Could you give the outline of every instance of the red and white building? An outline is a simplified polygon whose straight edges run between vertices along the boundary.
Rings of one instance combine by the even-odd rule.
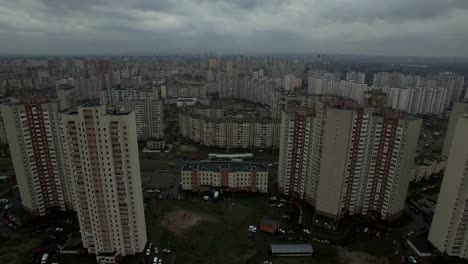
[[[296,107],[282,113],[282,117],[278,181],[281,193],[308,201],[315,208],[317,213],[338,220],[345,214],[371,214],[385,220],[390,220],[398,216],[403,210],[421,124],[420,120],[415,119],[402,112],[364,107],[351,100],[328,100],[318,103],[315,108]]]
[[[136,123],[134,112],[106,112],[105,106],[91,103],[79,107],[77,112],[69,113],[62,115],[63,136],[66,148],[67,171],[72,179],[72,192],[79,221],[83,245],[91,253],[97,254],[98,263],[109,263],[115,260],[114,256],[124,256],[142,252],[147,242],[138,151]]]
[[[48,102],[46,98],[36,98],[24,99],[21,103],[7,104],[3,105],[1,110],[16,176],[23,206],[27,211],[40,216],[47,214],[51,209],[68,210],[73,208],[63,153],[60,130],[60,115],[57,104],[53,102]]]

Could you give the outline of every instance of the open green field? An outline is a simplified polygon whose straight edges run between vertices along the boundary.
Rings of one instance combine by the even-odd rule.
[[[147,209],[147,226],[148,240],[169,248],[174,249],[175,256],[175,263],[220,263],[242,263],[256,254],[256,247],[254,239],[248,239],[248,225],[256,225],[263,216],[278,217],[282,212],[278,209],[273,209],[268,206],[267,195],[246,195],[240,194],[229,201],[219,201],[219,203],[203,202],[201,198],[187,201],[169,200],[157,200],[150,203]],[[183,210],[200,218],[200,222],[178,235],[165,230],[161,223],[163,216],[172,211]]]
[[[146,210],[146,222],[148,237],[148,241],[154,243],[161,248],[169,248],[174,251],[171,255],[172,263],[207,263],[225,263],[229,264],[248,263],[261,263],[266,259],[270,259],[276,264],[308,264],[313,263],[328,264],[343,263],[356,264],[379,263],[386,264],[399,263],[399,257],[393,257],[394,248],[391,240],[383,240],[367,234],[358,235],[358,240],[344,247],[312,242],[314,253],[312,257],[271,257],[269,253],[270,241],[278,242],[275,236],[258,230],[254,238],[248,238],[248,225],[257,225],[263,217],[279,220],[284,213],[291,210],[287,207],[280,208],[271,207],[267,195],[247,193],[233,193],[229,199],[225,198],[217,203],[202,201],[202,194],[187,200],[151,200]],[[175,227],[180,227],[180,218],[187,223],[196,218],[197,222],[181,231]],[[290,231],[293,227],[281,223],[282,228]],[[179,212],[179,222],[175,217],[175,212]],[[299,239],[304,234],[296,234]],[[312,229],[313,234],[317,231]],[[310,243],[304,241],[299,243]],[[181,232],[176,232],[174,228]]]
[[[248,238],[248,225],[257,225],[264,216],[279,220],[286,209],[269,206],[268,195],[235,193],[230,200],[224,200],[217,203],[205,202],[201,199],[186,200],[182,201],[176,200],[152,200],[146,210],[148,240],[163,248],[167,247],[174,251],[174,263],[228,263],[236,264],[243,263],[247,260],[251,263],[260,263],[269,256],[269,242],[274,236],[258,231],[255,238]],[[318,253],[311,257],[273,258],[273,263],[293,264],[312,263],[338,263],[337,252],[333,246],[328,245],[314,244],[314,250]],[[166,230],[164,222],[171,213],[181,210],[191,216],[195,215],[201,219],[199,222],[178,235]]]
[[[33,250],[37,249],[40,245],[42,239],[37,236],[25,231],[26,232],[15,232],[8,230],[6,226],[1,226],[0,237],[1,244],[0,249],[0,263],[5,264],[22,264],[27,262]]]

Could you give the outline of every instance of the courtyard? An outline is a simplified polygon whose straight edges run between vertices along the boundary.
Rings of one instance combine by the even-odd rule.
[[[291,213],[291,208],[287,206],[279,208],[270,204],[268,195],[241,193],[223,195],[221,200],[217,202],[202,200],[202,194],[193,194],[182,200],[174,199],[152,199],[146,209],[148,241],[155,243],[158,247],[172,249],[172,263],[261,263],[265,260],[271,260],[275,263],[357,263],[399,263],[390,257],[393,253],[393,246],[391,240],[383,240],[371,235],[363,234],[358,236],[359,243],[353,243],[353,247],[338,246],[327,243],[312,241],[315,232],[310,235],[304,234],[297,224],[280,222],[280,227],[288,233],[283,237],[276,234],[270,234],[259,231],[250,234],[247,228],[251,225],[257,226],[260,220],[265,217],[281,221],[283,215]],[[311,243],[315,249],[312,257],[270,257],[269,247],[271,242],[294,243]]]

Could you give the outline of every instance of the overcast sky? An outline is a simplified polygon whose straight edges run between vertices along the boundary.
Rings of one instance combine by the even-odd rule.
[[[380,55],[449,56],[468,56],[468,0],[236,0],[0,0],[0,54],[94,54],[203,52],[226,53],[315,52],[344,53]]]

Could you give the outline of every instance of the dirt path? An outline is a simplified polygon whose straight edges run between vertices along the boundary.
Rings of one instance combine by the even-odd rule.
[[[185,152],[194,152],[198,151],[198,148],[194,146],[188,145],[181,145],[178,147],[178,151]]]
[[[390,262],[388,258],[383,256],[373,256],[364,252],[358,251],[348,251],[342,248],[339,248],[339,252],[340,262],[342,264],[390,264]]]
[[[166,214],[161,220],[161,225],[169,231],[177,235],[180,235],[187,231],[191,228],[195,226],[204,220],[202,216],[194,213],[190,211],[182,209],[177,209]]]

